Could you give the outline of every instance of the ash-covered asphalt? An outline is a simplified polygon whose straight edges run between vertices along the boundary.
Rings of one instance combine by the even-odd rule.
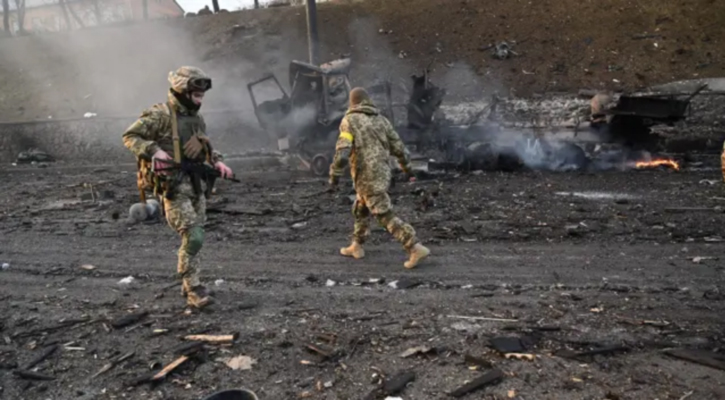
[[[174,276],[178,238],[165,223],[130,225],[125,221],[128,207],[138,199],[133,168],[52,166],[45,168],[4,166],[0,171],[0,262],[9,264],[0,273],[0,399],[201,399],[222,388],[247,387],[264,399],[363,399],[376,389],[379,382],[409,371],[416,377],[397,396],[407,399],[438,399],[491,370],[501,370],[503,378],[461,398],[568,399],[725,399],[725,373],[716,360],[705,366],[665,354],[672,349],[696,349],[708,352],[722,349],[725,305],[722,232],[725,202],[722,179],[713,158],[699,172],[685,165],[679,173],[665,169],[591,174],[519,172],[443,176],[439,179],[396,185],[391,194],[400,215],[414,225],[433,253],[416,271],[403,270],[404,253],[380,227],[373,232],[364,261],[341,258],[337,249],[347,244],[352,226],[350,186],[334,194],[325,193],[325,181],[296,173],[275,171],[242,175],[243,184],[222,183],[210,204],[207,238],[203,252],[203,280],[216,291],[217,304],[208,311],[187,313]],[[208,344],[158,384],[137,383],[138,377],[178,359],[185,334],[240,334],[232,344]],[[527,357],[506,357],[491,347],[497,337],[511,337]],[[223,360],[239,356],[252,357],[251,369],[232,370]],[[126,326],[113,328],[117,318],[142,311],[149,313]],[[54,380],[30,380],[16,376],[26,369]],[[57,345],[53,353],[30,368],[27,363]],[[386,398],[382,388],[368,398]],[[573,355],[595,349],[603,354]],[[132,284],[119,283],[132,275]],[[111,369],[94,377],[107,364]]]

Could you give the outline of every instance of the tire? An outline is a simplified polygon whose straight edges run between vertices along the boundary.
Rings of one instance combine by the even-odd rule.
[[[322,154],[316,154],[313,158],[310,164],[311,170],[316,176],[326,176],[329,174],[330,160],[326,155]]]

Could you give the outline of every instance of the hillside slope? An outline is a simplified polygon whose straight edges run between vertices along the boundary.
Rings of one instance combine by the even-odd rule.
[[[354,59],[353,81],[364,85],[372,79],[393,76],[407,84],[409,74],[430,65],[434,79],[460,97],[479,97],[495,90],[524,96],[539,91],[576,90],[582,88],[629,89],[674,80],[725,75],[722,50],[725,45],[725,2],[714,0],[643,0],[635,3],[624,0],[601,2],[586,0],[495,1],[489,0],[418,0],[400,1],[366,0],[340,4],[320,4],[319,15],[323,59],[327,60],[347,54]],[[290,59],[307,59],[304,7],[289,7],[248,11],[118,27],[105,27],[51,35],[0,40],[0,120],[8,121],[78,117],[89,111],[103,115],[133,115],[149,104],[164,99],[167,72],[181,64],[199,65],[213,74],[216,83],[206,108],[248,108],[247,82],[271,70],[283,74]],[[490,46],[505,39],[516,54],[504,60],[494,58]]]

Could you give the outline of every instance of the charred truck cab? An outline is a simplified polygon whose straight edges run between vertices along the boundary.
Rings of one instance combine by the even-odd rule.
[[[304,168],[319,176],[326,176],[334,153],[340,123],[347,109],[349,92],[351,88],[348,76],[351,64],[350,58],[336,60],[317,66],[299,61],[292,61],[289,66],[289,96],[274,75],[270,74],[247,85],[256,116],[262,128],[276,140],[280,151],[298,159]],[[264,83],[274,83],[281,94],[278,98],[258,103],[254,90]]]

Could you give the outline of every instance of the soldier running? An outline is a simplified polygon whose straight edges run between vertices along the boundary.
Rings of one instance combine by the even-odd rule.
[[[429,250],[420,243],[412,226],[406,223],[394,214],[388,192],[392,176],[389,159],[391,155],[397,158],[401,168],[408,176],[412,176],[408,151],[390,122],[380,113],[363,88],[354,88],[350,93],[348,110],[340,125],[340,133],[336,146],[336,153],[330,168],[330,177],[329,182],[332,188],[336,187],[349,159],[352,178],[356,194],[356,199],[353,206],[354,228],[352,244],[348,247],[340,250],[342,255],[359,259],[364,257],[364,250],[362,246],[369,235],[369,218],[371,213],[383,227],[401,243],[409,255],[409,260],[404,263],[405,268],[415,268],[422,259],[429,255]]]
[[[157,104],[142,112],[140,118],[131,125],[123,135],[123,143],[139,159],[139,171],[148,189],[160,184],[166,218],[169,226],[180,234],[182,242],[178,252],[178,272],[182,281],[182,293],[186,296],[188,305],[198,309],[212,303],[211,295],[199,281],[200,260],[199,255],[204,239],[204,224],[206,220],[206,205],[207,183],[196,174],[169,169],[170,163],[161,160],[169,160],[178,165],[182,162],[193,163],[208,163],[221,173],[222,178],[232,177],[232,170],[222,162],[222,156],[212,149],[206,133],[205,121],[199,112],[205,92],[212,88],[212,80],[199,68],[185,66],[169,73],[168,79],[171,86],[168,96],[168,102]],[[151,173],[151,159],[154,167],[158,174]]]

